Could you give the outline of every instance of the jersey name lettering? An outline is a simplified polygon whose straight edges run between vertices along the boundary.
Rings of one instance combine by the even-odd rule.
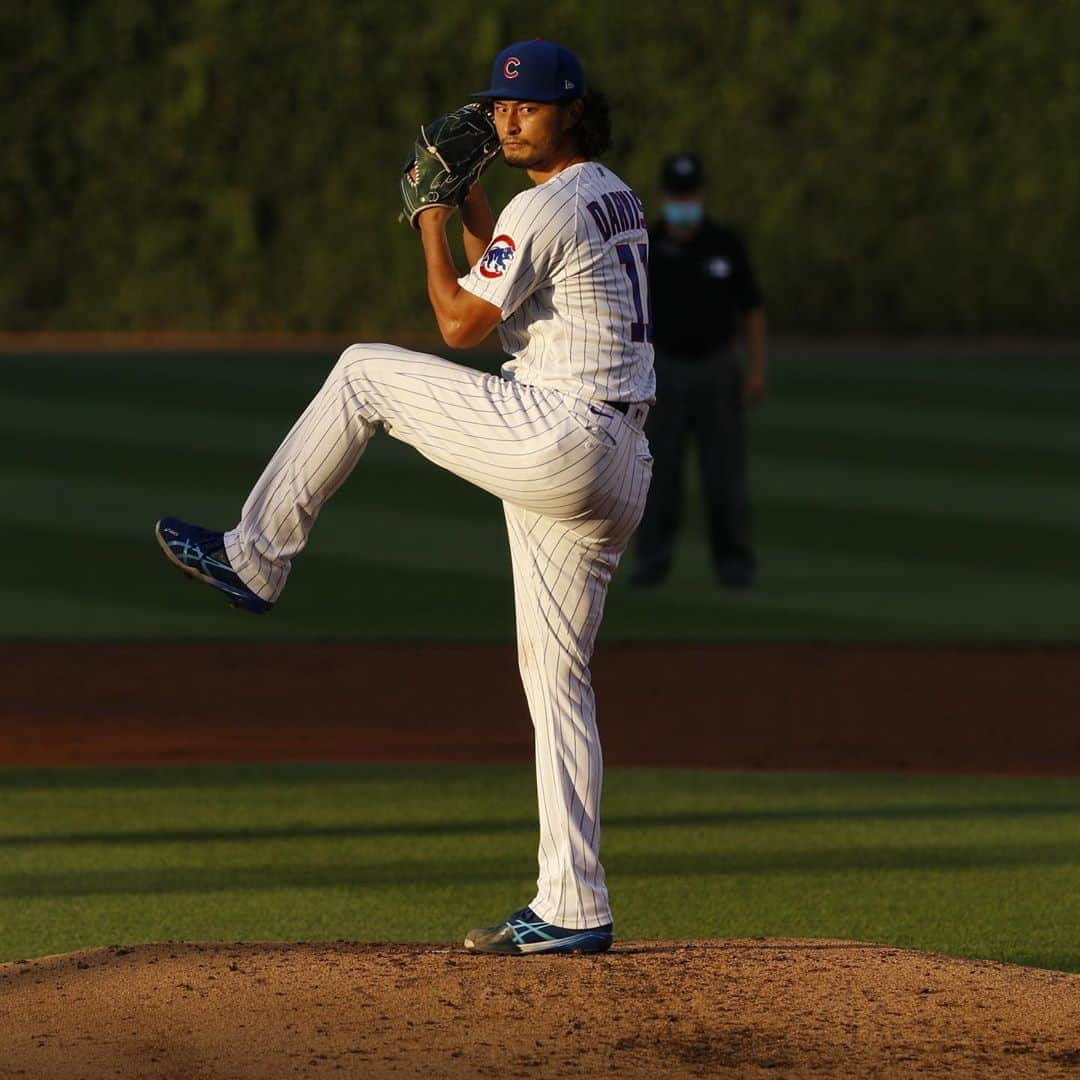
[[[630,190],[624,188],[602,193],[599,200],[590,201],[586,207],[600,231],[602,237],[605,242],[620,233],[635,231],[646,228],[644,206],[640,198]]]

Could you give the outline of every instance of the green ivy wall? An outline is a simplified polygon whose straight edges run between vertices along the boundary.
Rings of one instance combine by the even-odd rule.
[[[616,143],[607,161],[655,208],[657,161],[667,152],[694,148],[707,160],[713,213],[744,228],[765,287],[773,325],[806,331],[1072,333],[1080,329],[1080,5],[1070,2],[880,0],[876,3],[805,0],[638,5],[610,0],[515,3],[258,2],[121,0],[15,1],[0,13],[0,114],[6,165],[0,175],[0,329],[358,330],[375,336],[429,325],[418,244],[397,216],[397,175],[419,121],[458,103],[487,82],[492,55],[507,42],[542,33],[575,49],[615,106]],[[498,168],[489,173],[492,199],[503,202],[524,178]]]

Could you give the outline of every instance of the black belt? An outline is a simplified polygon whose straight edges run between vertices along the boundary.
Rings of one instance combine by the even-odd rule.
[[[629,413],[630,408],[643,404],[638,402],[604,402],[604,404],[613,408],[625,415]]]

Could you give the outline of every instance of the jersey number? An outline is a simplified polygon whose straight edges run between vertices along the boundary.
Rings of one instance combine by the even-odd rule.
[[[616,245],[616,251],[631,284],[636,320],[631,323],[631,340],[635,342],[653,342],[653,316],[651,295],[648,286],[648,244],[640,243],[634,246],[624,243]],[[644,289],[645,295],[644,304],[642,293]]]

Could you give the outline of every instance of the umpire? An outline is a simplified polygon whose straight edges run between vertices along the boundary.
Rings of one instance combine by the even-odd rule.
[[[662,218],[650,227],[650,278],[655,334],[656,400],[645,427],[654,458],[653,476],[644,517],[637,533],[637,564],[630,582],[638,586],[658,585],[666,579],[672,563],[682,507],[683,464],[688,438],[695,439],[702,470],[711,556],[719,583],[732,588],[747,588],[754,583],[756,563],[750,540],[748,459],[746,407],[761,400],[765,393],[767,337],[763,300],[743,242],[734,230],[712,222],[705,211],[703,170],[697,155],[685,153],[666,158],[661,170]],[[734,347],[740,335],[745,343],[747,361],[745,368]]]

